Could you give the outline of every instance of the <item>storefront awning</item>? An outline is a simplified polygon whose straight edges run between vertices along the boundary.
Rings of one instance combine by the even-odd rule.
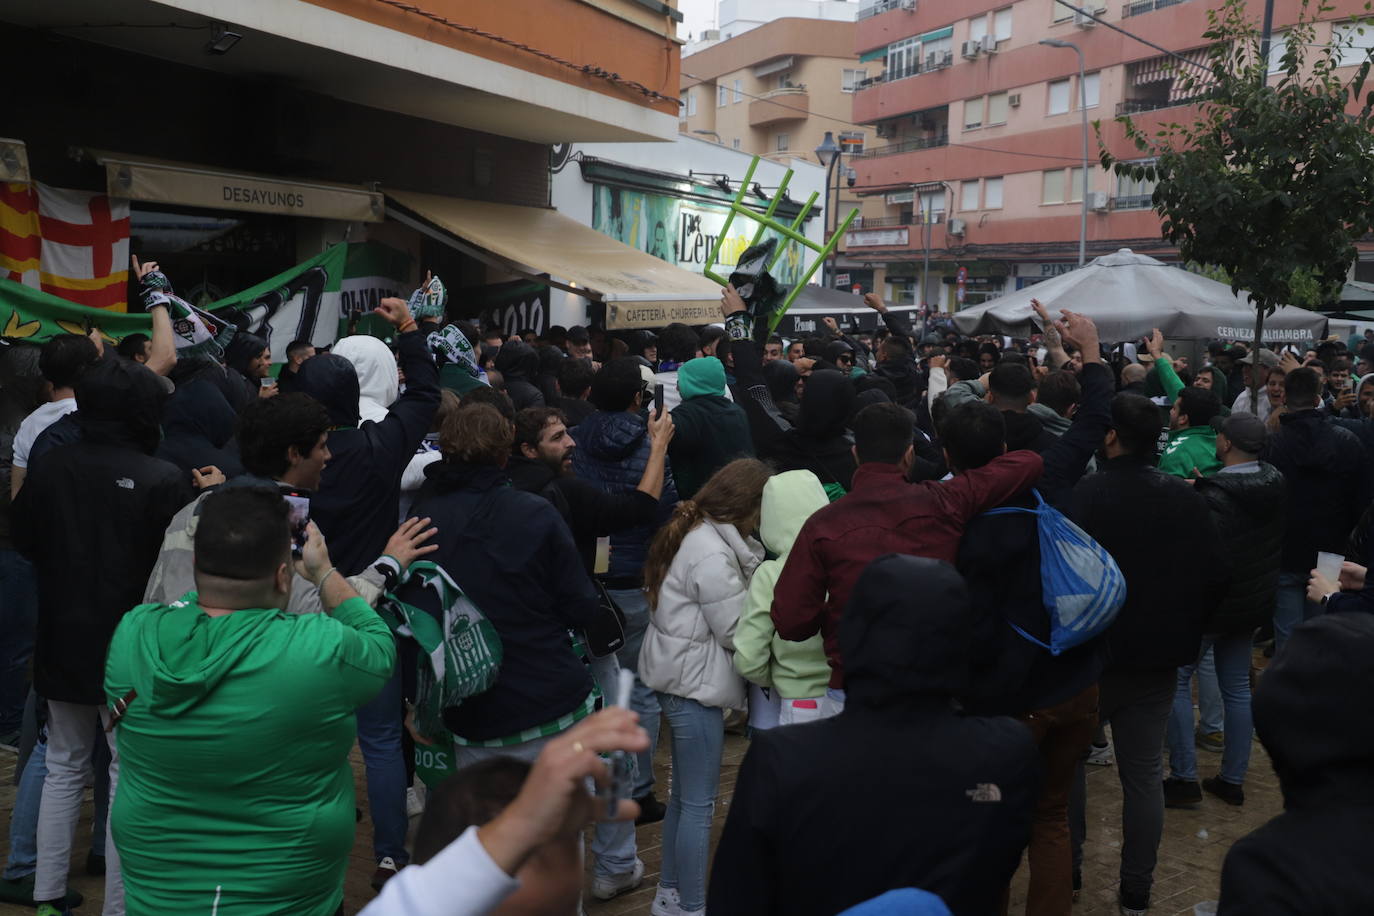
[[[477,201],[404,191],[388,191],[388,216],[494,266],[606,304],[608,329],[659,327],[675,322],[698,326],[720,320],[719,287],[711,281],[609,237],[554,210]]]
[[[382,195],[362,188],[232,172],[190,164],[93,151],[95,160],[106,168],[108,194],[113,197],[222,210],[246,211],[349,221],[380,222],[385,217]]]

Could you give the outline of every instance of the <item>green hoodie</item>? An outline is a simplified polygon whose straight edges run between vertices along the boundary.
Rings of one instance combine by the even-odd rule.
[[[786,562],[787,556],[806,520],[816,511],[829,503],[829,499],[817,476],[810,471],[798,470],[775,475],[765,483],[761,508],[760,539],[771,555],[777,556],[760,564],[751,580],[745,608],[736,627],[734,663],[740,674],[748,680],[761,686],[775,688],[783,699],[810,699],[825,696],[831,674],[820,633],[802,642],[787,641],[778,636],[771,618],[774,586]]]
[[[290,913],[294,916],[332,916],[340,905],[344,875],[354,836],[354,781],[348,758],[356,736],[355,710],[375,695],[393,672],[395,643],[383,620],[360,597],[344,602],[331,614],[288,615],[276,609],[246,609],[213,619],[202,612],[193,591],[171,605],[140,605],[124,616],[114,634],[107,658],[105,688],[110,704],[137,691],[116,729],[121,775],[111,816],[114,839],[120,848],[127,908],[130,913],[213,913],[224,916]]]
[[[1172,430],[1168,435],[1168,442],[1158,464],[1159,470],[1172,475],[1187,478],[1192,477],[1194,468],[1198,469],[1203,476],[1210,477],[1223,466],[1215,455],[1216,440],[1216,430],[1209,425]]]

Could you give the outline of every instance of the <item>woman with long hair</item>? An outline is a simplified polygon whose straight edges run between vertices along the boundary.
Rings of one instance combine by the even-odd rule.
[[[691,499],[679,503],[672,518],[655,535],[644,568],[644,582],[652,612],[639,659],[641,681],[656,692],[672,732],[672,789],[663,827],[662,877],[651,911],[654,916],[698,914],[704,911],[710,828],[719,779],[724,734],[723,709],[744,707],[746,683],[733,666],[734,633],[746,600],[750,579],[764,556],[763,546],[752,536],[759,524],[763,489],[773,470],[754,459],[739,459],[718,470]]]

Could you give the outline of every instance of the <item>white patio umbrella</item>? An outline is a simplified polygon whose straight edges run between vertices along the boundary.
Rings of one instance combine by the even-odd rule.
[[[1030,300],[1039,299],[1054,317],[1060,308],[1082,313],[1094,320],[1103,343],[1140,339],[1158,327],[1168,339],[1216,339],[1248,341],[1254,337],[1255,311],[1246,298],[1246,293],[1233,294],[1229,286],[1124,248],[1115,253],[1099,257],[1084,267],[957,313],[953,318],[956,328],[963,334],[999,334],[1025,337],[1038,330]],[[1319,313],[1285,305],[1266,317],[1262,337],[1267,343],[1321,339],[1326,333],[1327,317]]]

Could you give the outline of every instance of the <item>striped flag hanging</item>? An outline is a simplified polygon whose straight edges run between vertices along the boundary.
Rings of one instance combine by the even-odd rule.
[[[36,182],[0,184],[0,275],[80,305],[122,312],[126,311],[130,225],[128,201],[93,192],[54,188]]]

